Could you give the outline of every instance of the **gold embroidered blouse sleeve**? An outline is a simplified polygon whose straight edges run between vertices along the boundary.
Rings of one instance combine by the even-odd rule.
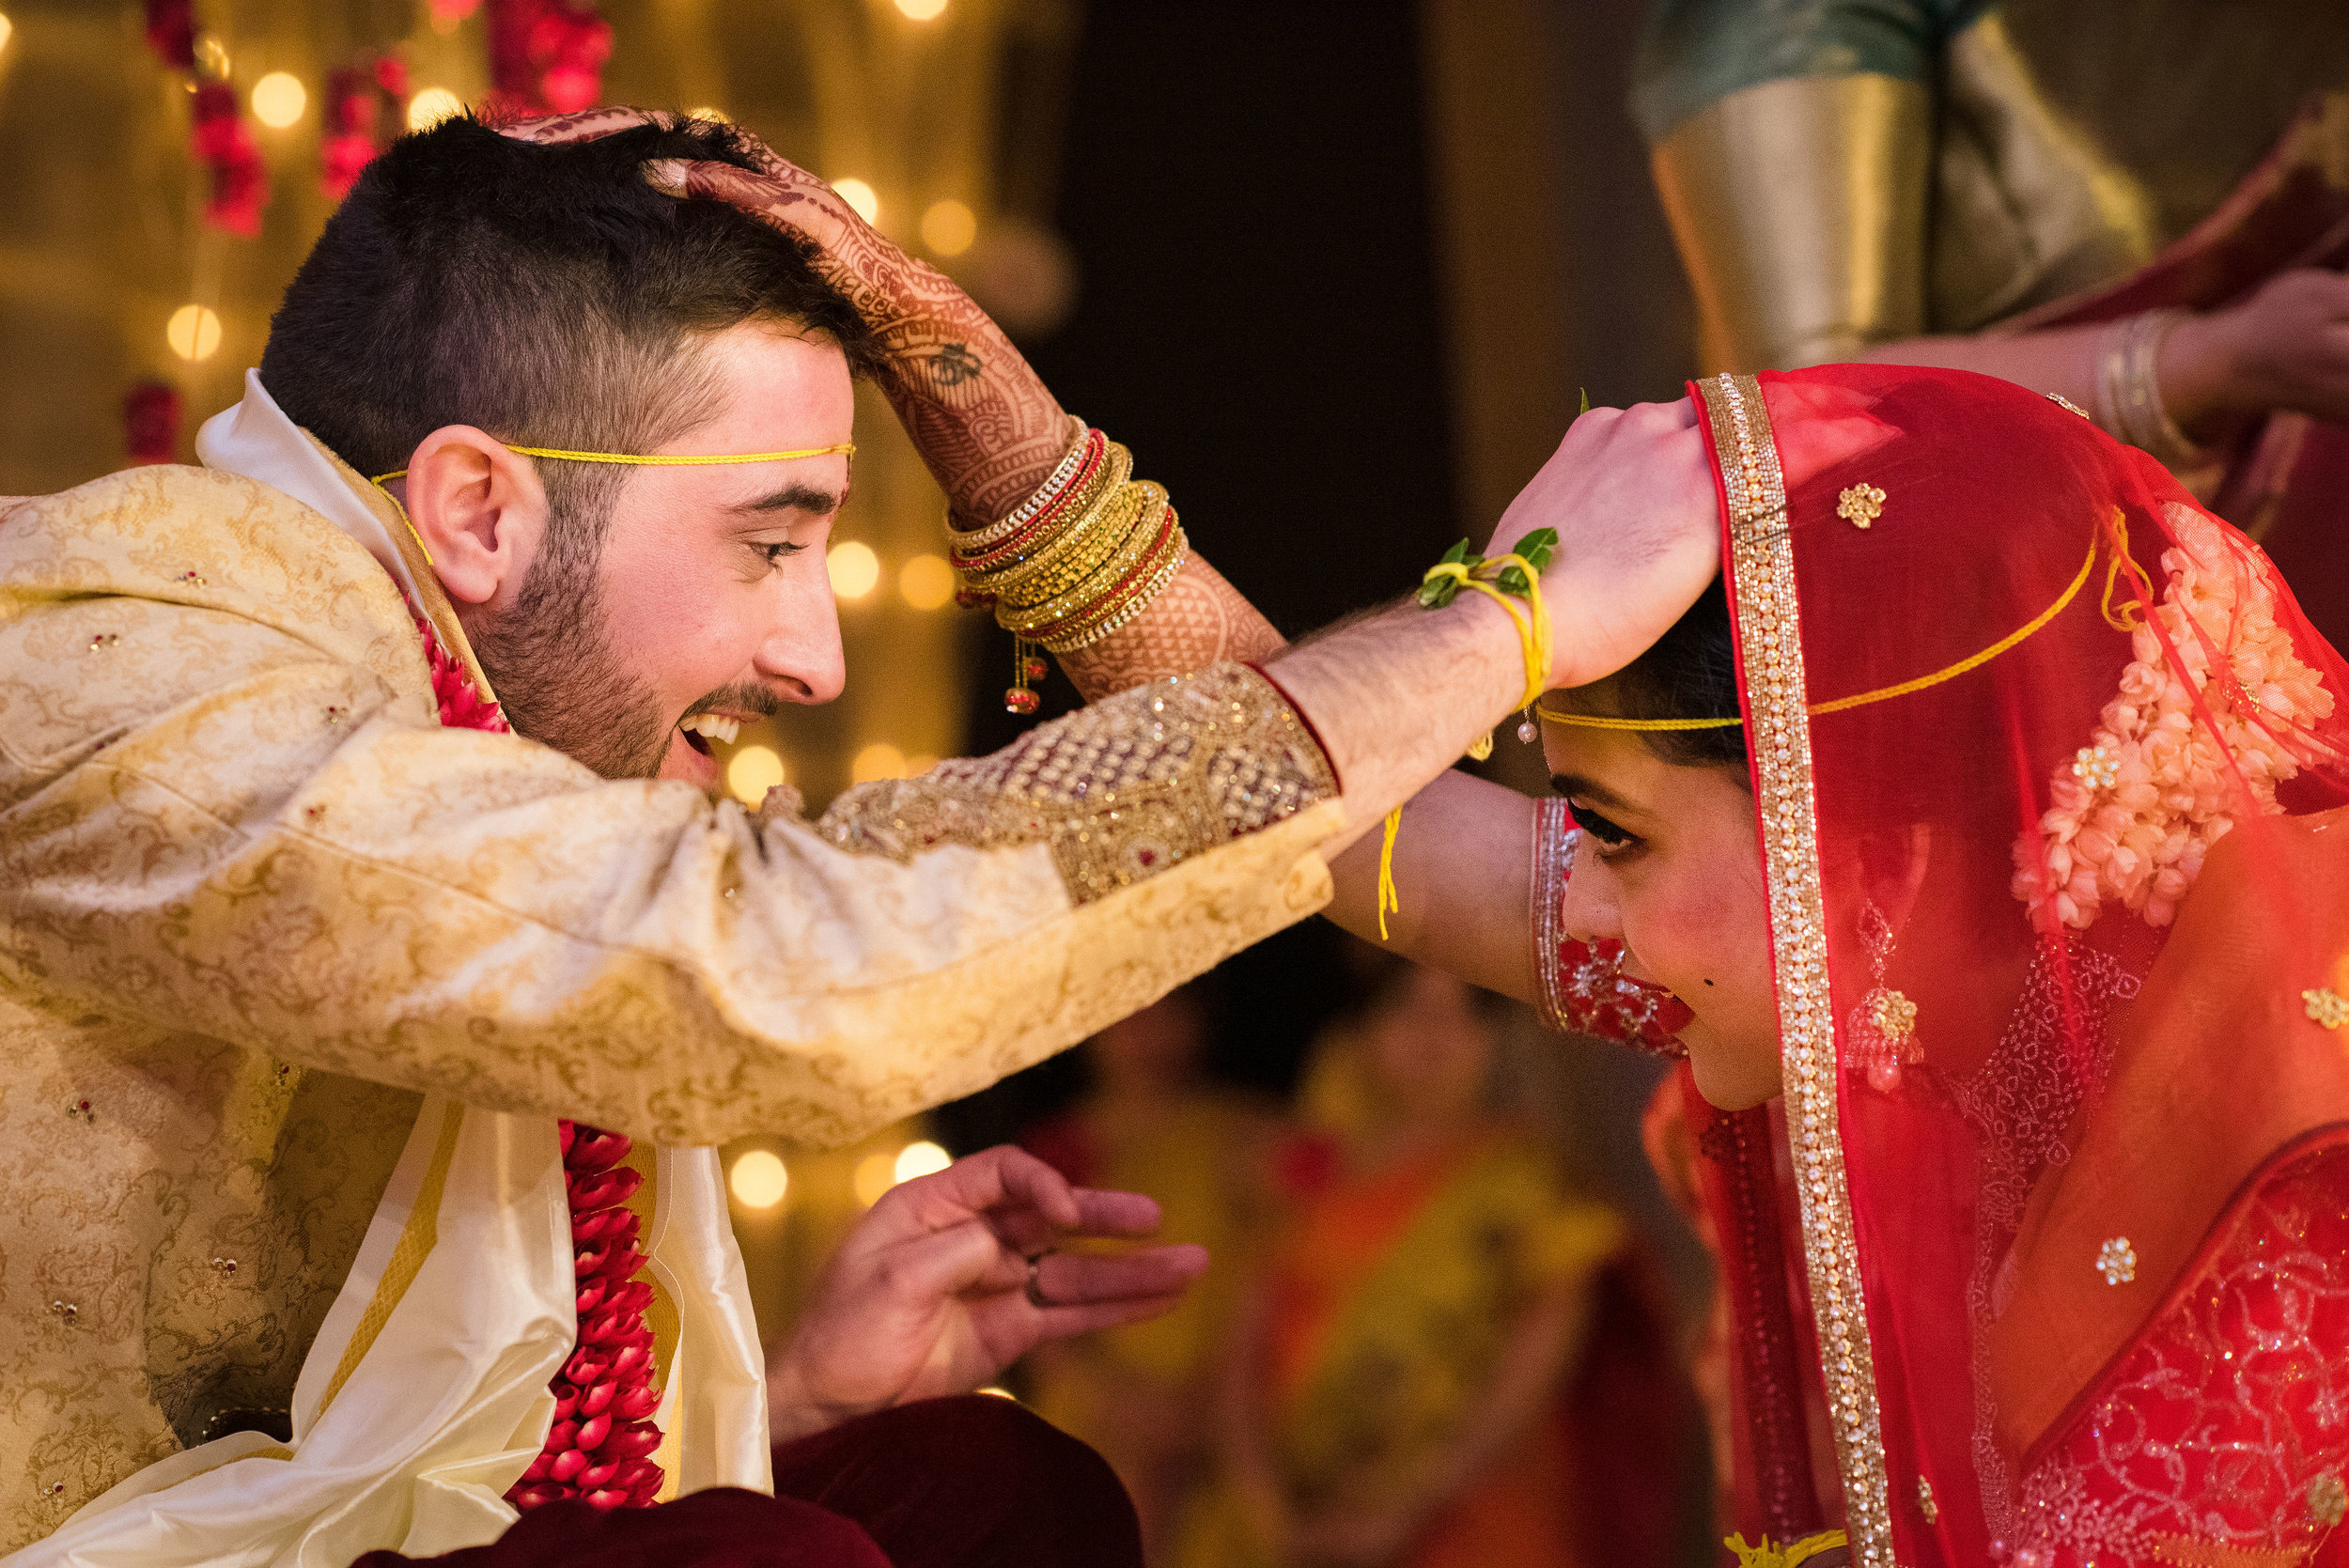
[[[1681,122],[1655,149],[1652,168],[1697,300],[1703,356],[1709,369],[1782,368],[1855,358],[1866,345],[1913,335],[1925,329],[1925,238],[1933,108],[1928,92],[1919,85],[1878,74],[1780,79],[1735,92]]]
[[[552,751],[512,737],[440,728],[415,629],[383,571],[324,520],[266,487],[203,470],[135,470],[19,509],[0,535],[0,977],[46,1007],[132,1017],[235,1041],[306,1064],[504,1110],[563,1113],[669,1143],[711,1143],[755,1129],[836,1141],[978,1087],[1065,1046],[1326,901],[1330,880],[1315,848],[1342,824],[1334,779],[1316,744],[1268,682],[1236,665],[1140,689],[1036,731],[1008,752],[849,793],[818,821],[759,820],[679,784],[602,781]]]

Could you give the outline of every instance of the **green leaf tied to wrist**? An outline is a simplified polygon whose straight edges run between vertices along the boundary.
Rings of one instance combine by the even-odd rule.
[[[1423,580],[1417,592],[1417,601],[1424,609],[1439,609],[1451,603],[1457,595],[1459,584],[1455,578],[1446,576]],[[1460,564],[1471,569],[1482,563],[1482,558],[1468,555],[1468,539],[1464,538],[1445,552],[1439,564]]]
[[[1517,542],[1515,552],[1524,558],[1537,573],[1546,569],[1555,555],[1561,537],[1555,528],[1546,526],[1531,531]],[[1511,592],[1523,592],[1523,588],[1510,588]]]

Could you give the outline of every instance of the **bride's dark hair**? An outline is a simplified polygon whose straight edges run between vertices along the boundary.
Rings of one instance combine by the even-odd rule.
[[[1694,605],[1651,647],[1616,674],[1591,685],[1553,694],[1549,702],[1567,711],[1641,720],[1735,717],[1740,712],[1734,642],[1722,581],[1718,577]],[[1640,737],[1665,761],[1683,766],[1721,765],[1745,769],[1748,756],[1743,724],[1732,723],[1705,729],[1642,731]]]

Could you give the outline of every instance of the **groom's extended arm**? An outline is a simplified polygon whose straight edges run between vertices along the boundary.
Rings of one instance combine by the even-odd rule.
[[[1535,984],[1528,928],[1534,803],[1523,795],[1448,768],[1487,722],[1454,722],[1462,710],[1423,705],[1437,690],[1368,675],[1345,692],[1344,641],[1283,653],[1281,634],[1195,552],[1156,601],[1114,636],[1062,658],[1065,669],[1090,702],[1155,678],[1230,660],[1261,661],[1312,710],[1321,701],[1345,731],[1332,749],[1408,757],[1426,784],[1408,800],[1393,860],[1403,907],[1387,924],[1393,947],[1487,987],[1530,1000]],[[770,155],[758,174],[706,163],[684,170],[689,192],[725,200],[817,241],[827,276],[856,303],[890,350],[882,384],[965,527],[1000,518],[1045,483],[1068,447],[1071,422],[1022,357],[960,288],[865,225],[829,187]],[[1559,526],[1566,542],[1548,582],[1553,620],[1576,651],[1553,672],[1555,685],[1596,678],[1637,654],[1686,604],[1642,596],[1635,582],[1670,580],[1669,550],[1643,563],[1623,559],[1619,546],[1678,520],[1700,520],[1673,538],[1710,537],[1710,481],[1685,405],[1600,411],[1582,424],[1500,524],[1495,549],[1538,525]],[[1330,862],[1336,889],[1327,913],[1358,935],[1376,936],[1378,842],[1359,840],[1382,782],[1348,771],[1348,849]],[[1419,756],[1413,714],[1433,712],[1439,756]],[[1408,609],[1383,616],[1381,626],[1408,644],[1422,639]],[[1578,568],[1612,550],[1627,574]],[[1669,609],[1649,627],[1637,617]]]

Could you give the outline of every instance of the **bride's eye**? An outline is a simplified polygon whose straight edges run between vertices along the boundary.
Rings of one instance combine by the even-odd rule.
[[[1636,837],[1609,818],[1569,798],[1567,804],[1569,813],[1578,826],[1594,839],[1603,853],[1638,842]]]

